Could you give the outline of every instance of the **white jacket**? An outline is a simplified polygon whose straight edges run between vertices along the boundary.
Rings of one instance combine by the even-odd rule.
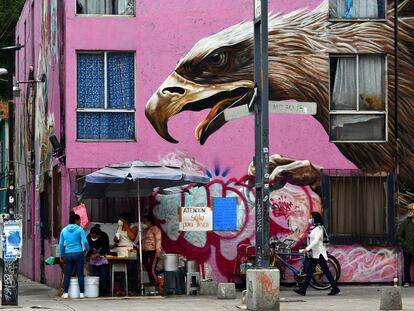
[[[310,232],[309,237],[309,243],[307,247],[306,248],[307,251],[312,251],[312,258],[318,259],[319,258],[321,254],[325,259],[326,260],[328,259],[327,252],[326,248],[323,243],[323,230],[321,226],[317,226]]]

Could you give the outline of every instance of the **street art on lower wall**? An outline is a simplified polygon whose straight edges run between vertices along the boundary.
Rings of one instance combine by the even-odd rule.
[[[374,19],[356,23],[347,21],[348,16],[335,15],[339,20],[334,21],[329,17],[334,13],[327,0],[311,12],[305,9],[285,14],[276,14],[269,18],[269,100],[292,100],[318,103],[316,119],[331,136],[344,156],[362,170],[393,172],[396,149],[394,97],[394,53],[395,49],[394,30],[394,2],[388,0],[386,21],[380,22],[376,21],[383,13],[384,1],[368,1],[367,7],[374,10],[368,15]],[[169,134],[168,122],[172,117],[183,112],[209,110],[207,115],[194,130],[196,139],[203,145],[211,135],[215,135],[225,124],[224,109],[246,105],[253,95],[253,27],[251,22],[242,22],[201,40],[179,61],[177,66],[148,101],[146,107],[146,116],[160,136],[172,143],[179,142]],[[398,8],[398,45],[400,51],[398,55],[399,114],[400,152],[400,175],[401,195],[400,202],[407,203],[414,200],[414,183],[411,177],[414,164],[414,148],[409,133],[414,132],[414,125],[408,112],[414,109],[414,81],[411,77],[414,66],[414,59],[411,54],[414,29],[412,1],[401,1]],[[359,62],[359,74],[363,76],[355,90],[345,73],[354,62]],[[356,119],[351,116],[338,114],[342,110],[354,110],[360,113]],[[351,140],[362,141],[382,141],[385,143],[342,143]],[[351,12],[357,17],[359,8],[355,6]],[[336,110],[335,115],[330,114],[330,107]],[[331,1],[339,6],[340,1]],[[225,136],[229,132],[219,131]],[[371,130],[371,134],[363,136]]]
[[[225,168],[230,171],[228,177],[221,176],[221,169],[217,167],[211,171],[216,173],[208,185],[201,187],[187,187],[181,192],[169,194],[157,194],[151,208],[163,233],[163,249],[168,253],[177,253],[191,260],[197,260],[202,267],[201,271],[204,277],[219,281],[240,281],[237,276],[239,260],[243,255],[243,245],[255,245],[255,232],[254,189],[252,185],[252,175],[248,174],[240,178],[231,177],[231,169]],[[312,211],[322,211],[321,198],[310,186],[300,186],[286,183],[283,187],[272,191],[270,197],[271,208],[270,213],[270,236],[277,236],[280,240],[289,239],[294,240],[293,248],[297,249],[306,244],[306,237],[309,230],[308,220]],[[342,270],[341,282],[391,282],[397,274],[397,257],[394,249],[381,247],[365,247],[357,245],[351,246],[331,246],[330,251],[340,261]],[[211,206],[214,197],[235,197],[237,204],[237,231],[201,232],[179,232],[179,223],[177,207],[184,206]],[[183,152],[171,153],[161,159],[166,164],[185,165],[199,169],[205,166]],[[291,275],[287,271],[285,280],[292,281]],[[278,158],[281,156],[275,155],[271,158]],[[251,165],[247,170],[252,171]]]

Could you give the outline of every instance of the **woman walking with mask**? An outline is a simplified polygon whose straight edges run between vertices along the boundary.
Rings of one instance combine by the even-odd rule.
[[[310,259],[305,280],[299,288],[300,289],[293,290],[298,294],[304,296],[312,278],[317,265],[319,264],[323,272],[328,279],[332,287],[331,292],[327,295],[334,295],[341,294],[337,284],[328,268],[327,263],[328,257],[326,248],[323,243],[323,237],[324,233],[323,222],[321,214],[317,212],[312,212],[312,217],[309,221],[312,229],[308,237],[309,240],[308,245],[305,249],[301,250],[305,255],[311,252]]]
[[[84,231],[80,224],[81,221],[80,216],[71,211],[69,215],[69,220],[70,224],[63,229],[60,235],[59,243],[60,255],[64,260],[65,264],[64,291],[63,298],[67,299],[70,281],[74,266],[76,268],[80,292],[80,298],[84,298],[84,277],[83,273],[84,263],[84,259],[83,246],[88,253],[89,249],[89,245]]]

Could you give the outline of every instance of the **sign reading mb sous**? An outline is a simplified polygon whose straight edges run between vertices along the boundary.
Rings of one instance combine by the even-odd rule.
[[[180,207],[178,215],[179,219],[179,231],[213,231],[213,212],[211,207]]]

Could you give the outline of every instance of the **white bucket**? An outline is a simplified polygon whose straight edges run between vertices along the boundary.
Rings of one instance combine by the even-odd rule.
[[[85,277],[85,297],[94,298],[99,297],[99,277],[95,277],[89,276],[87,277]]]
[[[70,298],[79,298],[80,296],[80,290],[78,280],[76,276],[75,278],[71,278],[69,288],[68,294]]]

